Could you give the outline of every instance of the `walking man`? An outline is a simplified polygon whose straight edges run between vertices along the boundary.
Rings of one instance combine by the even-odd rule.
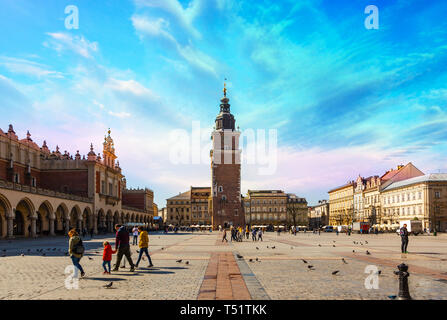
[[[409,253],[407,252],[408,240],[409,242],[408,235],[407,224],[404,224],[402,228],[400,229],[401,243],[401,252],[404,253]]]
[[[130,265],[130,271],[132,272],[135,270],[133,262],[131,258],[130,248],[129,241],[129,234],[124,226],[118,224],[114,226],[116,231],[117,231],[116,235],[115,246],[115,250],[117,250],[117,259],[115,267],[112,271],[118,271],[123,255],[125,256],[128,261]]]
[[[143,255],[143,253],[145,253],[148,259],[149,263],[149,267],[151,267],[153,266],[150,255],[149,256],[148,250],[148,246],[149,240],[147,231],[144,231],[142,226],[139,226],[138,229],[139,233],[140,231],[140,235],[139,246],[140,250],[138,259],[135,265],[137,268]]]
[[[227,242],[228,242],[227,237],[227,233],[225,228],[223,231],[223,235],[222,242],[225,240]]]
[[[261,240],[259,241],[263,241],[263,237],[262,239],[263,233],[262,229],[263,228],[259,229],[258,236],[258,241]]]
[[[255,229],[257,228],[253,229],[252,234],[252,241],[256,241],[257,239],[256,240],[257,229]]]

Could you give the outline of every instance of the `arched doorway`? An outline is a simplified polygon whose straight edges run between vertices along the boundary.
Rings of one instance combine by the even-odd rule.
[[[18,204],[15,211],[15,216],[13,220],[13,236],[31,236],[31,228],[30,219],[33,211],[32,206],[28,200],[21,200]]]
[[[98,234],[100,234],[104,232],[104,225],[105,215],[103,210],[101,208],[98,213],[97,220],[97,226]]]
[[[36,229],[36,235],[48,235],[49,233],[49,219],[51,212],[51,207],[47,202],[43,202],[40,206],[37,212]]]
[[[0,238],[8,237],[7,236],[7,213],[10,207],[8,204],[9,204],[8,200],[3,196],[0,193]]]
[[[112,232],[112,227],[113,219],[112,212],[110,210],[107,212],[106,219],[106,232]]]
[[[67,223],[65,218],[67,214],[68,210],[64,204],[62,204],[58,206],[58,207],[55,214],[55,234],[58,235],[63,235],[65,234],[66,224]]]
[[[69,229],[78,229],[78,222],[80,214],[80,209],[76,206],[74,206],[71,211],[70,213],[69,222]]]
[[[83,228],[85,228],[88,233],[93,226],[92,223],[91,211],[88,209],[90,208],[85,208],[83,214],[82,218],[83,224]]]
[[[112,227],[113,229],[115,225],[120,223],[120,220],[119,213],[117,210],[114,215],[113,221],[113,225]]]

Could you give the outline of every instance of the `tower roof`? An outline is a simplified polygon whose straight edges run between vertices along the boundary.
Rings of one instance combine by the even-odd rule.
[[[220,130],[227,129],[235,130],[235,121],[234,117],[231,113],[230,109],[229,98],[226,96],[227,92],[226,83],[224,83],[224,87],[223,92],[224,96],[221,98],[220,111],[219,115],[216,118],[215,122],[216,126],[216,130]]]

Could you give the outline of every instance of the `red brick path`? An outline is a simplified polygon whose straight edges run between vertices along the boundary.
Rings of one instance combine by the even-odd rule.
[[[250,300],[251,297],[232,252],[222,252],[218,253],[212,253],[209,262],[198,296],[198,300]]]

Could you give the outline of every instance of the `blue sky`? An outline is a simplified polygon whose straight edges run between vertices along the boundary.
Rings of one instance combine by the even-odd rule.
[[[191,131],[191,121],[200,121],[202,128],[210,129],[218,112],[224,78],[228,78],[227,85],[232,111],[241,129],[276,129],[278,133],[278,170],[271,176],[258,175],[255,167],[244,165],[242,169],[242,191],[259,188],[280,189],[306,197],[311,205],[327,196],[327,190],[357,176],[381,175],[386,170],[411,161],[424,172],[447,171],[447,105],[447,26],[445,1],[376,0],[336,1],[266,1],[204,0],[50,1],[0,0],[0,126],[4,131],[11,122],[21,138],[29,129],[34,140],[40,144],[45,138],[52,150],[58,145],[64,150],[86,154],[92,141],[98,153],[107,128],[111,127],[119,159],[129,186],[151,187],[160,207],[165,206],[165,199],[193,186],[210,186],[210,164],[173,165],[169,160],[169,133],[176,129]],[[379,30],[368,30],[364,27],[365,7],[371,3],[379,8]],[[79,10],[79,29],[66,30],[64,8],[75,4]]]

